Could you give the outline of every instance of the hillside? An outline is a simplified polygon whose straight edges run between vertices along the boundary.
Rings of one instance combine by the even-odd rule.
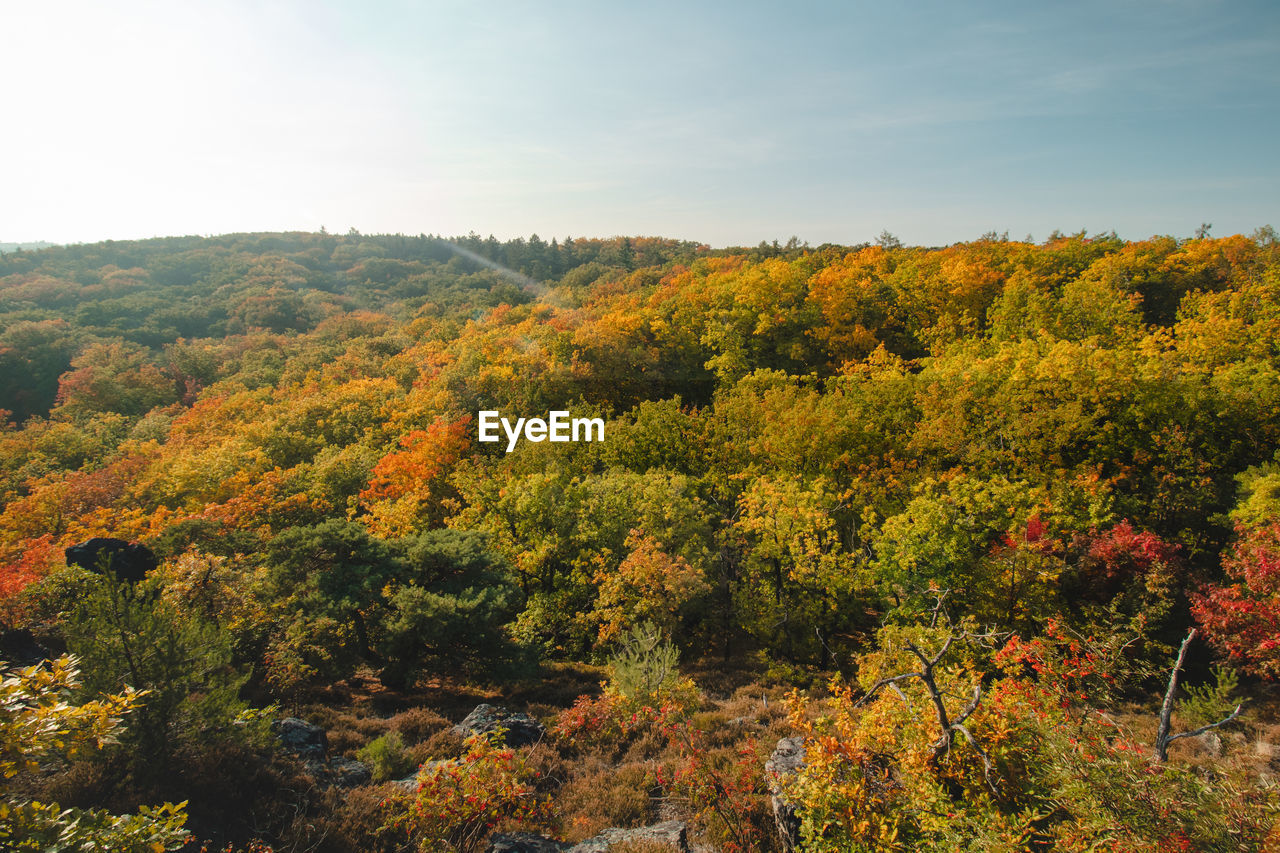
[[[574,843],[606,830],[680,819],[705,850],[780,850],[764,763],[782,737],[804,737],[805,766],[785,784],[806,849],[1061,850],[1262,850],[1275,839],[1273,679],[1280,671],[1280,243],[1269,227],[1244,237],[1124,241],[1111,234],[1056,235],[1038,245],[992,236],[946,247],[765,245],[735,250],[664,238],[521,240],[290,233],[183,237],[0,254],[0,605],[7,630],[80,661],[78,702],[140,688],[116,733],[125,745],[19,773],[10,797],[132,814],[144,803],[186,800],[187,830],[216,849],[326,850],[485,849],[489,832],[525,826]],[[99,536],[147,545],[160,565],[136,586],[66,564],[65,549]],[[539,742],[510,750],[450,729],[480,701],[531,714],[548,727]],[[483,441],[481,416],[602,420],[603,440],[541,440],[535,427]],[[328,731],[323,763],[308,765],[280,745],[269,724],[295,714]],[[1169,734],[1214,726],[1151,762],[1170,672],[1181,672]],[[326,788],[357,755],[378,780]],[[384,784],[422,767],[419,792]]]

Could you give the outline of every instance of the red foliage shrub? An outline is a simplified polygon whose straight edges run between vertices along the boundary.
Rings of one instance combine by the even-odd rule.
[[[1240,528],[1237,541],[1223,561],[1223,568],[1233,584],[1221,586],[1210,586],[1192,597],[1192,614],[1203,628],[1209,641],[1249,672],[1268,677],[1280,676],[1280,522],[1246,530]]]

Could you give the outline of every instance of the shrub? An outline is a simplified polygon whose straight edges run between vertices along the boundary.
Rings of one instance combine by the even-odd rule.
[[[76,706],[68,701],[80,682],[75,659],[64,655],[47,668],[31,667],[0,681],[0,787],[20,774],[40,771],[56,758],[83,755],[114,741],[123,717],[134,710],[145,695],[131,689]],[[183,840],[186,804],[141,807],[135,815],[113,815],[103,810],[63,809],[56,804],[7,797],[0,801],[0,846],[7,850],[110,850],[125,853],[155,853]]]
[[[398,732],[410,743],[417,743],[450,726],[449,721],[435,711],[421,706],[403,711],[391,719],[391,727]]]
[[[408,774],[415,767],[398,730],[393,730],[371,741],[357,752],[357,758],[371,767],[373,781],[377,783],[400,778]]]
[[[971,664],[948,658],[946,636],[934,635],[929,654],[942,650],[930,675],[936,679],[934,698],[947,704],[954,740],[940,730],[930,707],[931,695],[920,678],[900,676],[893,686],[857,700],[851,687],[833,684],[834,699],[817,713],[809,700],[794,701],[793,723],[805,738],[805,766],[784,785],[787,797],[799,807],[807,851],[896,850],[976,851],[1046,849],[1058,851],[1263,850],[1277,805],[1275,791],[1248,786],[1224,775],[1203,777],[1173,764],[1152,765],[1149,750],[1133,742],[1093,703],[1088,686],[1108,684],[1110,648],[1068,636],[1051,622],[1045,636],[1029,642],[1013,637],[995,657],[996,669],[982,678]],[[930,634],[920,630],[916,642],[925,643]],[[884,668],[872,677],[894,677]]]
[[[1209,641],[1249,673],[1271,678],[1280,677],[1280,634],[1276,631],[1280,621],[1280,521],[1252,529],[1240,529],[1238,540],[1223,561],[1223,567],[1233,584],[1207,588],[1204,593],[1193,597],[1192,610],[1194,617],[1204,628]]]
[[[609,658],[609,691],[619,697],[624,706],[634,709],[647,706],[654,707],[670,704],[683,708],[692,708],[699,700],[697,688],[688,678],[681,678],[678,667],[679,653],[668,637],[652,623],[644,623],[622,633],[617,651]]]
[[[683,721],[667,729],[671,747],[680,755],[672,773],[659,778],[674,798],[684,801],[723,853],[752,853],[766,848],[775,831],[762,772],[764,761],[754,738],[749,738],[736,749],[713,749],[709,747],[705,734],[690,722]]]
[[[115,692],[125,685],[145,692],[121,737],[130,747],[130,760],[136,775],[163,780],[177,754],[185,750],[216,749],[219,738],[265,740],[265,722],[237,697],[245,678],[232,667],[231,640],[226,631],[199,614],[184,611],[159,595],[159,578],[152,577],[132,585],[118,580],[108,571],[94,580],[66,626],[68,646],[83,662],[85,688],[95,692]]]
[[[394,821],[395,825],[405,827],[423,853],[447,848],[464,853],[478,849],[485,837],[500,824],[535,824],[550,817],[550,803],[532,784],[534,774],[515,750],[501,746],[497,735],[476,735],[465,740],[466,750],[462,757],[429,765],[420,772],[417,791],[409,798],[404,812]]]

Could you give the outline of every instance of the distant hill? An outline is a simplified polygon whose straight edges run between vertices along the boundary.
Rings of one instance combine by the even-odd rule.
[[[39,242],[17,243],[10,243],[0,242],[0,254],[22,250],[34,250],[46,248],[54,246],[58,244],[48,242],[38,241]]]

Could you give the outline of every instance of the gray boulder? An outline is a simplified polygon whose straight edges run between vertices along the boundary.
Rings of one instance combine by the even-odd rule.
[[[782,791],[784,781],[799,771],[804,765],[805,754],[802,736],[793,736],[780,739],[765,766],[766,777],[771,793],[771,803],[782,847],[785,853],[795,853],[799,848],[801,822],[794,806],[787,801]]]
[[[499,833],[491,837],[487,853],[607,853],[616,846],[632,842],[648,842],[666,845],[675,853],[692,853],[687,838],[687,828],[684,823],[672,820],[644,827],[630,829],[612,828],[606,829],[592,838],[573,845],[543,836],[529,833]]]
[[[289,717],[274,722],[271,727],[283,747],[292,751],[307,760],[323,760],[327,752],[327,739],[324,729],[299,718]]]
[[[616,845],[631,842],[645,842],[665,844],[678,853],[691,853],[687,838],[687,827],[683,822],[671,820],[649,826],[632,829],[624,829],[612,828],[603,830],[599,835],[570,847],[566,853],[607,853]]]
[[[540,741],[545,736],[545,726],[527,714],[514,712],[487,704],[480,704],[458,724],[453,727],[453,731],[461,737],[465,738],[475,734],[488,733],[501,729],[505,730],[505,744],[513,747],[531,745]]]
[[[422,774],[438,766],[456,764],[457,760],[452,760],[444,759],[442,760],[431,760],[423,763],[414,773],[400,779],[396,780],[392,783],[400,787],[409,792],[415,792],[418,787],[419,780]]]
[[[517,833],[497,833],[490,838],[487,853],[562,853],[569,845],[543,836],[530,833],[521,832]]]
[[[338,787],[347,788],[369,784],[372,780],[372,771],[369,766],[359,761],[339,756],[331,759],[327,768],[329,780],[331,784]]]

